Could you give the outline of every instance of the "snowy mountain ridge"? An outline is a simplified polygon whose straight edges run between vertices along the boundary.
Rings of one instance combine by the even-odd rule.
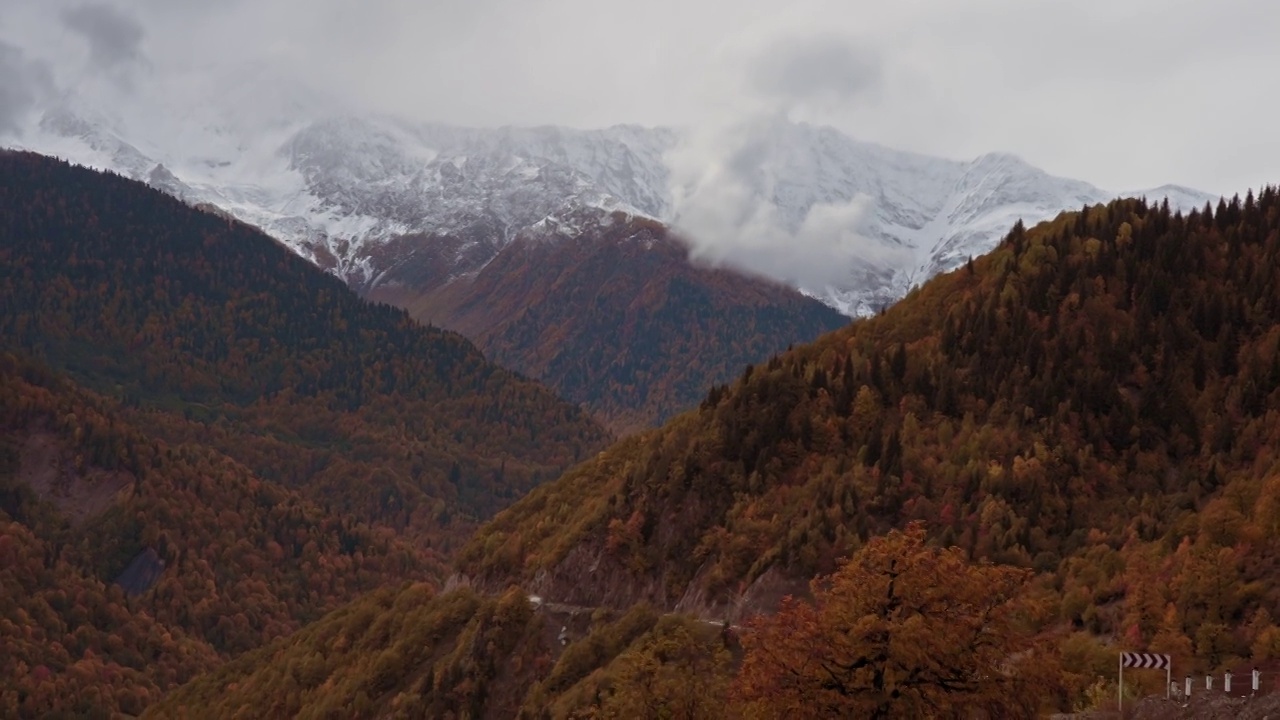
[[[300,92],[247,120],[226,109],[190,109],[179,115],[95,111],[85,98],[67,99],[43,111],[37,123],[0,142],[143,180],[190,203],[214,206],[269,233],[299,253],[355,285],[370,287],[385,269],[376,248],[406,235],[465,237],[456,250],[459,273],[473,271],[519,234],[564,235],[584,213],[605,216],[615,211],[659,220],[686,234],[696,252],[703,240],[716,240],[720,248],[706,257],[763,274],[773,274],[768,259],[753,262],[734,246],[735,236],[749,230],[730,223],[706,227],[684,221],[693,215],[692,202],[719,197],[699,184],[725,180],[736,183],[737,202],[750,212],[764,207],[773,224],[760,242],[775,244],[774,253],[810,253],[806,234],[850,232],[849,266],[818,286],[801,278],[778,277],[849,315],[867,314],[905,294],[912,286],[989,250],[1018,218],[1030,224],[1084,204],[1107,201],[1116,195],[1084,182],[1050,176],[1011,155],[993,153],[965,162],[930,157],[857,141],[833,129],[774,120],[749,129],[722,159],[726,174],[711,179],[674,172],[672,156],[687,148],[693,134],[680,130],[623,125],[593,131],[552,127],[473,129],[339,113]],[[1181,187],[1167,186],[1141,194],[1184,208],[1203,205],[1209,195]],[[826,212],[858,203],[857,213]]]

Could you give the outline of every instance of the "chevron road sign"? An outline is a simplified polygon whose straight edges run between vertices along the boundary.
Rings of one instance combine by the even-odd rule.
[[[1118,692],[1118,707],[1123,712],[1123,668],[1154,669],[1164,669],[1166,673],[1166,700],[1170,691],[1171,667],[1171,656],[1164,654],[1122,652],[1119,659]]]
[[[1170,667],[1171,663],[1171,659],[1169,655],[1164,654],[1136,653],[1125,652],[1121,654],[1121,667],[1130,668],[1166,669]]]

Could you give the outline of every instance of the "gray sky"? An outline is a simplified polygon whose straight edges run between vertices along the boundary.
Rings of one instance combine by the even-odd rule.
[[[631,0],[101,0],[0,0],[0,128],[55,86],[72,88],[86,76],[109,76],[126,93],[138,67],[154,72],[257,59],[371,109],[430,120],[481,125],[555,123],[587,128],[616,123],[711,125],[744,116],[787,114],[790,118],[833,125],[862,140],[961,160],[994,150],[1013,152],[1054,174],[1083,179],[1117,192],[1172,182],[1226,194],[1280,179],[1280,101],[1271,78],[1280,65],[1280,4],[1270,0],[894,0]]]

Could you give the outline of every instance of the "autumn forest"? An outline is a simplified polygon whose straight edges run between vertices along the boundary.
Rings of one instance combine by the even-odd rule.
[[[1119,650],[1169,653],[1178,672],[1210,672],[1280,659],[1280,245],[1280,192],[1272,187],[1185,213],[1139,199],[1081,208],[1035,227],[1014,226],[997,249],[927,283],[887,310],[736,370],[732,382],[662,395],[700,398],[684,408],[609,405],[611,428],[674,415],[667,423],[615,438],[590,405],[633,393],[634,376],[594,390],[595,376],[565,369],[575,404],[491,361],[467,340],[355,293],[255,230],[124,179],[28,154],[0,153],[0,717],[29,718],[130,717],[751,718],[1006,718],[1114,708]],[[1126,682],[1133,697],[1163,692],[1155,675]],[[763,309],[749,321],[758,330],[782,321]],[[518,355],[517,327],[494,342]],[[719,369],[740,350],[704,361]]]

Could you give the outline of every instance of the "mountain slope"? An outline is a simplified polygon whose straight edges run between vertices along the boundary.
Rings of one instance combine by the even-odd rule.
[[[464,589],[437,595],[419,584],[375,593],[335,612],[289,638],[238,659],[176,691],[148,710],[146,717],[215,718],[252,714],[274,717],[426,717],[527,718],[581,716],[604,709],[608,716],[636,716],[638,695],[649,708],[674,708],[706,718],[722,699],[729,660],[720,628],[676,616],[660,617],[652,608],[638,607],[624,614],[597,613],[590,617],[540,606],[514,591],[489,599]],[[662,674],[648,675],[658,665]]]
[[[33,156],[7,155],[0,165],[0,202],[8,209],[0,237],[5,255],[1,324],[8,345],[28,351],[93,386],[158,408],[255,428],[261,447],[237,447],[228,440],[223,449],[253,467],[271,464],[269,444],[290,446],[309,455],[306,468],[271,468],[291,483],[321,489],[337,481],[331,467],[345,463],[331,448],[344,445],[371,460],[370,448],[393,446],[396,462],[382,462],[367,497],[347,497],[366,517],[401,513],[400,525],[429,527],[441,501],[472,516],[487,514],[598,445],[606,436],[581,413],[539,386],[487,363],[471,344],[455,334],[417,326],[402,311],[363,302],[346,288],[247,227],[195,210],[123,179],[104,177]]]
[[[419,587],[373,597],[178,690],[152,711],[160,715],[228,714],[269,699],[286,714],[341,706],[362,715],[464,711],[477,716],[512,716],[519,696],[529,717],[662,709],[683,678],[710,682],[691,692],[699,718],[732,714],[715,683],[728,680],[714,645],[692,633],[634,641],[650,609],[582,635],[582,618],[649,601],[718,618],[756,614],[855,551],[865,562],[885,529],[922,519],[933,542],[962,548],[945,554],[918,545],[923,557],[948,557],[955,573],[965,556],[1029,568],[1031,572],[974,568],[975,584],[988,572],[1013,580],[1033,575],[1019,622],[1044,630],[1033,642],[1056,650],[1029,662],[1032,705],[1068,707],[1093,700],[1114,667],[1115,644],[1173,654],[1176,666],[1197,673],[1275,657],[1280,597],[1273,571],[1280,554],[1280,460],[1275,454],[1280,403],[1280,265],[1280,191],[1184,216],[1131,200],[1070,214],[1028,231],[1018,224],[994,253],[930,283],[885,313],[751,368],[733,386],[713,388],[701,407],[652,432],[628,438],[499,514],[466,549],[458,565],[478,586],[503,591],[503,600],[482,600],[466,589],[435,597]],[[939,672],[919,615],[867,616],[849,607],[822,626],[793,601],[786,615],[827,650],[850,658],[848,625],[884,643],[881,620],[904,623],[897,647],[919,641],[927,678]],[[913,580],[877,549],[881,573],[860,575],[854,590],[880,605],[894,605],[910,587],[943,608],[930,620],[958,624],[932,567]],[[748,650],[792,629],[784,618],[774,625],[747,624]],[[865,688],[873,680],[857,670],[886,656],[865,656],[846,673]],[[837,672],[809,662],[816,684],[827,689]],[[803,643],[792,643],[795,656],[813,660]],[[866,691],[877,703],[898,697]]]
[[[416,324],[402,311],[361,301],[351,290],[248,226],[199,211],[135,182],[28,154],[0,153],[0,432],[0,636],[3,646],[0,716],[35,717],[114,711],[136,713],[166,690],[222,661],[287,633],[366,592],[410,577],[436,583],[443,558],[474,525],[522,493],[603,445],[607,432],[542,386],[490,364],[461,336]]]
[[[140,430],[134,413],[33,363],[2,354],[0,364],[0,643],[7,649],[0,658],[0,714],[13,718],[98,717],[115,711],[135,715],[169,689],[239,653],[293,630],[357,596],[410,575],[432,580],[440,575],[439,559],[396,538],[387,528],[361,522],[347,513],[328,510],[259,476],[222,454],[201,445],[164,443]]]
[[[847,324],[847,317],[782,285],[689,263],[687,249],[658,223],[618,212],[608,215],[582,212],[522,233],[476,273],[448,279],[428,270],[433,264],[422,262],[395,267],[382,275],[369,297],[407,308],[415,317],[468,335],[494,360],[548,383],[568,400],[582,404],[622,433],[653,426],[698,402],[710,385],[729,380],[748,364]]]
[[[964,547],[971,555],[1045,572],[1054,608],[1065,625],[1124,637],[1126,643],[1174,653],[1191,667],[1215,667],[1233,657],[1247,657],[1280,608],[1280,592],[1269,575],[1280,554],[1276,533],[1280,464],[1274,453],[1280,409],[1280,192],[1267,192],[1185,215],[1130,200],[1067,215],[1028,231],[1017,225],[996,252],[931,282],[879,317],[860,322],[749,370],[732,386],[714,388],[700,407],[649,433],[628,439],[531,494],[487,524],[461,555],[459,569],[483,586],[521,582],[528,591],[573,604],[625,606],[641,600],[714,617],[737,617],[766,608],[883,530],[924,519],[937,542]]]

